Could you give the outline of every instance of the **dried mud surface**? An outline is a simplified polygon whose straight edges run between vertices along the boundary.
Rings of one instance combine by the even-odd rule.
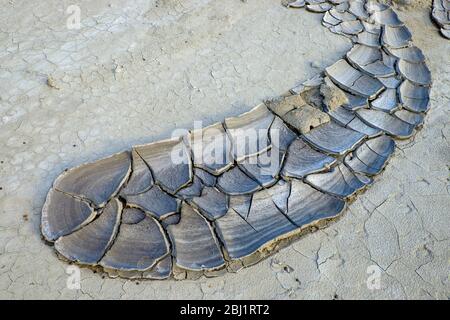
[[[433,76],[431,109],[420,132],[411,140],[400,142],[390,164],[369,190],[350,205],[342,218],[325,229],[310,234],[255,266],[217,278],[202,278],[198,280],[137,282],[103,277],[88,269],[81,269],[81,288],[73,291],[67,287],[67,264],[57,259],[53,249],[42,242],[39,231],[40,213],[45,196],[55,177],[65,168],[94,160],[137,144],[166,138],[177,127],[190,128],[195,120],[203,119],[206,125],[246,111],[264,99],[278,95],[294,85],[312,76],[341,57],[351,46],[349,41],[330,32],[320,25],[321,16],[301,10],[286,10],[276,1],[265,0],[231,1],[225,8],[222,1],[111,1],[81,2],[82,26],[81,30],[68,30],[65,25],[68,2],[44,0],[39,5],[18,1],[7,4],[0,15],[0,134],[0,298],[9,299],[48,298],[67,299],[120,298],[124,299],[193,298],[245,299],[308,298],[326,299],[341,298],[449,299],[450,293],[449,273],[450,133],[450,73],[449,42],[440,37],[427,9],[414,8],[398,14],[412,31],[414,43],[423,50]],[[367,288],[368,270],[372,265],[381,269],[381,288],[376,291]],[[269,12],[272,19],[264,19]]]

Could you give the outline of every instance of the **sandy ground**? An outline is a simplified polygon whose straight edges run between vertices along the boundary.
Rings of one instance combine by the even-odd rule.
[[[320,25],[321,15],[299,10],[286,10],[275,0],[229,0],[226,5],[220,0],[98,1],[77,1],[81,11],[81,29],[68,29],[66,9],[73,2],[56,0],[34,1],[4,1],[0,16],[0,298],[71,298],[80,299],[103,298],[145,299],[202,298],[237,299],[268,298],[393,298],[397,299],[428,298],[448,299],[450,295],[450,61],[450,42],[440,37],[426,10],[416,9],[400,14],[413,33],[415,44],[423,49],[433,74],[432,107],[424,127],[412,141],[402,142],[386,170],[369,190],[354,202],[339,221],[324,230],[311,234],[259,264],[238,273],[212,279],[140,282],[106,278],[82,268],[80,289],[68,289],[67,264],[58,260],[52,248],[41,241],[39,228],[40,212],[46,194],[54,179],[63,169],[128,148],[132,145],[168,137],[175,128],[191,128],[195,120],[203,120],[204,126],[248,110],[265,98],[277,96],[340,58],[350,47],[350,41],[329,32]]]

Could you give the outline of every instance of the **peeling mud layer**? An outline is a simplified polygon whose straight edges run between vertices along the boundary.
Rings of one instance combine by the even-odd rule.
[[[354,45],[344,58],[325,69],[325,74],[317,76],[291,90],[292,94],[261,104],[244,114],[167,140],[136,146],[129,152],[122,152],[98,161],[67,170],[57,178],[47,197],[42,213],[42,234],[47,241],[54,242],[56,251],[67,260],[83,265],[103,268],[108,274],[132,278],[164,279],[173,276],[177,279],[193,278],[192,274],[217,275],[226,270],[233,272],[255,263],[272,252],[282,239],[290,239],[308,226],[339,216],[345,207],[346,201],[373,183],[373,177],[381,172],[395,149],[394,138],[404,139],[412,136],[415,129],[422,126],[430,101],[431,74],[422,51],[411,43],[411,33],[389,6],[373,2],[359,1],[320,2],[295,1],[285,4],[289,8],[305,7],[314,12],[324,12],[322,24],[332,32],[350,38]]]
[[[151,10],[144,4],[126,6],[127,18],[106,18],[100,7],[88,9],[96,24],[95,31],[120,40],[112,52],[104,49],[78,57],[79,50],[50,45],[45,56],[34,55],[33,65],[37,72],[29,72],[33,46],[26,46],[13,30],[11,53],[4,55],[4,76],[29,77],[16,91],[2,89],[1,101],[5,101],[2,135],[9,149],[2,157],[2,174],[11,167],[1,191],[3,253],[0,283],[5,297],[148,297],[276,298],[283,297],[337,298],[341,297],[448,298],[448,183],[448,131],[448,59],[429,49],[430,37],[416,26],[409,30],[388,6],[366,7],[362,2],[301,5],[320,15],[277,7],[272,1],[233,3],[222,20],[223,9],[214,0],[197,5],[160,2]],[[271,38],[280,45],[281,35],[303,37],[301,42],[286,44],[286,55],[281,55],[277,44],[272,53],[284,58],[274,65],[270,43],[258,61],[260,76],[251,81],[251,73],[238,72],[240,64],[249,67],[249,61],[235,60],[230,75],[225,64],[207,73],[216,85],[236,82],[233,72],[246,76],[239,85],[258,83],[249,94],[250,104],[223,110],[223,104],[208,102],[207,85],[192,80],[198,69],[186,69],[180,80],[170,72],[155,74],[202,96],[179,108],[180,114],[171,114],[166,104],[147,113],[132,112],[157,104],[146,94],[134,101],[120,102],[124,93],[139,93],[139,84],[148,71],[139,69],[148,64],[164,70],[163,58],[175,64],[186,55],[198,56],[196,35],[205,42],[205,27],[196,29],[195,21],[208,15],[208,33],[234,45],[227,55],[249,41],[233,38],[235,30],[251,30],[266,25],[258,16],[269,11],[287,26],[269,25],[261,39]],[[237,139],[231,128],[261,129],[259,148],[250,154],[230,142],[230,161],[215,167],[198,160],[192,135],[224,137],[224,141]],[[61,257],[115,277],[159,279],[190,279],[179,283],[168,280],[137,287],[122,279],[109,280],[82,269],[79,289],[72,290],[66,283],[65,263],[59,263],[37,238],[37,228],[42,217],[42,235],[52,243]],[[177,138],[150,144],[141,127],[148,127],[154,142],[164,133],[198,118],[202,112],[210,118],[215,107],[218,111],[205,125],[227,118],[223,125],[214,125]],[[313,33],[323,32],[334,53],[317,64],[317,52],[323,52],[322,44],[305,50],[303,41],[312,42],[319,37],[296,32],[295,20]],[[266,91],[261,83],[268,82],[265,60],[270,69],[280,66],[278,87]],[[257,160],[269,154],[276,154],[280,165],[262,170]],[[161,37],[159,56],[146,51],[144,39]],[[375,268],[381,273],[381,288],[370,289],[366,277]],[[152,32],[125,36],[124,23],[137,26],[146,25]],[[44,194],[60,170],[84,162],[90,162],[65,171],[53,184],[40,216]],[[90,94],[83,93],[80,106],[75,108],[77,76]],[[168,160],[168,151],[175,149],[187,160],[175,166]],[[234,116],[250,108],[257,90],[264,102],[242,116]],[[332,32],[349,37],[352,47],[323,28],[317,28],[323,15],[323,24]],[[350,207],[343,219],[321,231],[316,230],[339,218],[346,204]],[[410,43],[416,33],[427,50],[423,52]],[[93,116],[79,122],[83,109],[92,106]],[[206,51],[200,60],[215,62],[215,51]],[[182,101],[184,90],[166,97],[167,101]],[[275,97],[300,79],[304,80],[319,75],[306,82],[302,81],[281,97]],[[33,11],[45,27],[55,22]],[[83,68],[97,69],[87,83]],[[268,258],[254,267],[229,276],[225,271],[234,272]],[[24,110],[15,109],[18,89],[23,103]],[[186,38],[177,30],[194,23]],[[154,13],[173,17],[173,21],[155,19]],[[415,159],[420,149],[431,155],[425,159]],[[6,220],[25,210],[20,222]],[[98,111],[108,98],[112,109]],[[302,240],[292,243],[308,231],[317,231]],[[435,42],[436,47],[447,51],[446,43]],[[175,51],[165,49],[166,43],[174,43]],[[434,88],[430,97],[431,73],[434,77]],[[272,139],[275,131],[281,133],[281,140]],[[128,45],[129,58],[120,53]],[[130,145],[138,145],[128,152],[120,152]],[[384,166],[397,148],[390,166]],[[140,108],[138,101],[143,98],[148,103]],[[163,86],[153,97],[167,92]],[[47,143],[53,135],[55,149]],[[356,196],[373,184],[364,196]],[[422,22],[427,14],[416,13]],[[115,8],[112,4],[107,11],[113,15]],[[294,53],[291,60],[285,60],[290,51]],[[431,116],[423,117],[431,105]],[[424,129],[411,139],[426,121]],[[305,62],[298,58],[303,49]],[[254,283],[259,292],[248,288]],[[222,85],[216,92],[227,92]],[[108,141],[100,138],[108,132]],[[256,165],[247,161],[255,157]]]
[[[441,35],[445,38],[450,40],[450,1],[446,0],[434,0],[433,3],[432,13],[432,17],[436,24],[439,26]]]

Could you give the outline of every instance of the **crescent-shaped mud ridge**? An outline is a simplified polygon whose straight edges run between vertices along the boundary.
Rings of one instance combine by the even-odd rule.
[[[448,39],[450,39],[450,1],[448,0],[433,0],[432,17],[436,24],[439,26],[440,30],[440,34],[444,37]]]
[[[306,232],[313,231],[340,217],[348,203],[372,184],[394,153],[396,139],[408,139],[422,126],[430,101],[431,76],[421,50],[412,44],[410,32],[391,7],[376,2],[361,0],[297,0],[286,4],[291,8],[302,8],[323,15],[322,24],[332,32],[349,38],[354,46],[347,54],[320,74],[277,98],[266,102],[241,115],[179,137],[139,146],[104,159],[65,171],[57,178],[48,194],[42,211],[41,230],[45,239],[53,244],[60,258],[85,266],[102,269],[113,277],[156,279],[193,279],[203,276],[216,276],[254,264],[297,239]]]

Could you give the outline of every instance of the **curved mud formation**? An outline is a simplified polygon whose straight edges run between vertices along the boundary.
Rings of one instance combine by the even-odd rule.
[[[441,35],[448,39],[450,39],[450,1],[448,0],[433,0],[432,17],[433,19],[440,28],[440,31]]]
[[[396,139],[410,138],[422,124],[429,107],[431,76],[422,51],[411,43],[411,34],[390,6],[362,0],[305,1],[299,0],[286,4],[290,8],[303,8],[323,15],[322,24],[332,32],[349,38],[354,45],[347,54],[320,74],[276,99],[268,101],[241,115],[202,129],[194,130],[183,136],[139,146],[104,159],[65,171],[57,178],[48,194],[42,213],[41,230],[45,239],[53,244],[60,258],[85,266],[102,269],[113,277],[156,279],[193,279],[203,276],[216,276],[228,271],[233,272],[255,263],[309,231],[313,231],[340,217],[347,203],[373,183],[374,177],[381,172],[394,152]]]

